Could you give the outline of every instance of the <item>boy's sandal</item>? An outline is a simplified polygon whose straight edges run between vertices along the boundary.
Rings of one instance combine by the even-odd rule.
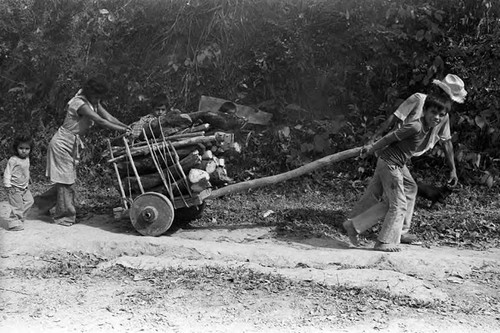
[[[20,231],[24,230],[24,226],[20,225],[16,226],[9,228],[10,231]]]
[[[419,242],[416,236],[412,234],[408,233],[406,234],[401,235],[400,242],[403,244],[414,244],[419,243]]]
[[[8,230],[13,231],[19,231],[24,230],[24,226],[22,221],[20,220],[11,220],[13,221],[9,221],[8,226]]]
[[[386,252],[400,252],[401,250],[401,248],[395,244],[383,243],[379,241],[377,241],[374,247],[374,250]]]
[[[68,227],[73,225],[74,224],[73,222],[63,221],[54,221],[54,223],[59,225]]]

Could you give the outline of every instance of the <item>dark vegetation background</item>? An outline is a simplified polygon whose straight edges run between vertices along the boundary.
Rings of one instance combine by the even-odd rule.
[[[239,180],[279,173],[334,152],[362,145],[388,114],[392,113],[400,102],[414,92],[426,92],[433,79],[452,73],[459,75],[465,82],[469,94],[465,104],[456,106],[451,116],[453,137],[460,181],[473,196],[497,200],[497,186],[500,137],[499,103],[500,99],[500,4],[493,0],[142,0],[1,0],[0,6],[0,160],[9,156],[11,139],[16,131],[30,131],[36,139],[36,147],[32,155],[32,177],[35,182],[46,182],[44,175],[46,145],[62,121],[64,105],[88,76],[105,73],[113,89],[106,104],[109,111],[123,121],[130,122],[149,112],[149,98],[160,92],[168,93],[172,106],[188,112],[196,111],[200,95],[206,95],[229,99],[241,104],[253,105],[275,116],[270,127],[245,127],[236,133],[244,148],[242,154],[231,159],[232,176]],[[109,184],[115,176],[100,154],[106,147],[105,138],[118,134],[94,128],[87,137],[88,146],[80,170],[83,183]],[[325,173],[310,176],[324,184],[340,174],[350,182],[357,180],[364,181],[371,173],[375,161],[369,159],[340,162]],[[414,161],[412,166],[415,176],[442,183],[446,177],[442,151],[438,146],[431,154]]]

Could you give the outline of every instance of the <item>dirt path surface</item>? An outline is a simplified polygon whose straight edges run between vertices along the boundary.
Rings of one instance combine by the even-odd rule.
[[[325,238],[284,240],[276,239],[272,228],[250,226],[182,229],[172,234],[159,237],[139,236],[127,220],[117,221],[106,215],[86,215],[79,224],[67,228],[40,220],[28,220],[24,232],[5,231],[7,207],[5,202],[0,202],[0,265],[0,331],[5,332],[500,332],[500,249],[477,251],[438,247],[406,246],[402,253],[384,253],[372,251],[369,244],[359,249],[348,248],[346,239]],[[86,258],[97,258],[90,272],[87,267],[70,265]],[[63,269],[77,271],[82,274],[60,274]],[[50,271],[57,263],[59,272]],[[158,272],[169,272],[168,278]]]

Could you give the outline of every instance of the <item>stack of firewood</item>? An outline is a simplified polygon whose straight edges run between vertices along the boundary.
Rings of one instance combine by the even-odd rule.
[[[234,141],[234,134],[217,131],[221,126],[214,130],[211,123],[196,123],[189,115],[176,112],[172,112],[167,115],[144,124],[141,135],[133,140],[125,139],[121,143],[116,141],[108,154],[109,162],[116,163],[116,167],[123,189],[127,195],[136,195],[142,192],[156,192],[168,194],[172,197],[190,196],[210,188],[225,186],[233,181],[228,176],[223,154],[230,150],[239,151],[239,146]],[[217,118],[218,122],[227,118],[222,115],[210,115]]]

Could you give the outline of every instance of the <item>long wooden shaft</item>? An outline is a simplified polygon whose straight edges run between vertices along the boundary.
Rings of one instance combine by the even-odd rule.
[[[117,177],[119,187],[121,196],[122,196],[123,204],[125,209],[128,209],[128,204],[126,196],[117,165],[115,162],[113,162],[113,166]],[[108,146],[110,153],[111,158],[114,158],[110,139],[107,139]]]
[[[191,190],[186,176],[182,167],[180,163],[180,160],[178,155],[172,143],[170,143],[171,148],[174,155],[173,156],[175,160],[175,162],[181,175],[185,182],[190,196],[192,196]],[[166,147],[167,147],[168,150],[168,144]]]
[[[172,135],[165,137],[165,140],[174,140],[190,138],[195,137],[202,136],[206,135],[204,131],[199,131],[197,132],[191,132],[179,134]]]
[[[124,143],[126,150],[126,152],[128,157],[138,184],[142,195],[143,193],[144,195],[144,189],[141,182],[139,174],[137,170],[134,161],[133,163],[133,158],[131,154],[129,146],[126,138],[124,136],[123,138]]]
[[[157,171],[160,176],[161,180],[162,180],[166,190],[168,191],[171,199],[172,201],[174,198],[173,193],[170,187],[167,183],[167,180],[165,179],[165,175],[162,168],[157,160],[157,157],[151,146],[149,142],[149,140],[146,140],[148,146],[150,150],[151,159],[152,159],[156,167]],[[144,137],[147,137],[145,129],[143,128],[142,132],[143,132]]]
[[[311,172],[331,164],[331,163],[340,161],[360,155],[362,147],[357,147],[330,155],[322,158],[290,171],[280,174],[230,185],[220,188],[211,192],[211,195],[206,199],[212,199],[233,193],[242,192],[251,189],[259,187],[271,185],[291,179]]]

